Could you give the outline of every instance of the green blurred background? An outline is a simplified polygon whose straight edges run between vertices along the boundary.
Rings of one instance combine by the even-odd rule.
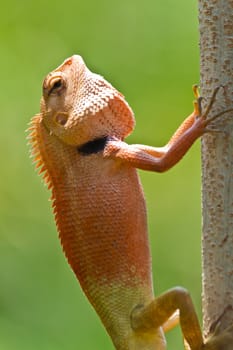
[[[165,144],[175,129],[191,111],[193,98],[191,86],[199,81],[197,0],[144,0],[92,1],[88,0],[50,1],[9,0],[1,4],[0,24],[1,30],[1,110],[3,122],[0,131],[1,169],[0,194],[0,350],[75,350],[114,349],[99,320],[85,298],[61,251],[48,198],[49,194],[36,174],[30,160],[25,131],[30,118],[38,112],[42,81],[45,75],[73,53],[81,54],[91,69],[101,74],[124,94],[135,112],[137,123],[135,132],[127,141],[131,143],[141,143],[158,146]],[[181,163],[164,175],[140,172],[147,197],[150,236],[152,247],[155,288],[156,294],[176,285],[182,285],[190,290],[200,315],[201,306],[200,215],[200,148],[198,142]],[[167,334],[169,349],[183,349],[179,328]]]

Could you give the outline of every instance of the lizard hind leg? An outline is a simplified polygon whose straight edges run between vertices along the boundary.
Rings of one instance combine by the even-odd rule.
[[[176,310],[174,314],[172,314],[172,315],[162,326],[163,330],[165,333],[169,331],[178,325],[180,321],[179,318],[179,310]]]
[[[135,332],[150,333],[162,326],[166,323],[176,310],[179,310],[181,329],[186,342],[191,350],[201,350],[203,346],[202,334],[196,313],[190,295],[184,288],[176,287],[164,293],[155,299],[147,306],[139,306],[134,309],[131,315],[131,325]]]

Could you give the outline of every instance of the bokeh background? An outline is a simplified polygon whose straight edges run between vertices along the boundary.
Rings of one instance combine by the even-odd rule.
[[[0,22],[1,48],[0,60],[1,70],[1,112],[0,145],[1,162],[0,189],[0,350],[75,350],[114,349],[99,320],[85,298],[61,251],[48,198],[49,194],[36,174],[30,160],[25,130],[31,117],[38,112],[42,80],[47,73],[58,65],[67,57],[75,53],[81,54],[91,69],[101,74],[124,94],[135,112],[137,123],[135,131],[127,140],[131,143],[141,143],[158,146],[164,145],[176,128],[191,111],[193,98],[191,84],[199,82],[199,68],[197,0],[146,0],[142,1],[136,0],[89,0],[49,1],[9,0],[1,4]],[[201,315],[201,283],[200,232],[201,228],[200,207],[200,147],[198,142],[181,163],[167,173],[157,174],[140,172],[147,199],[150,237],[152,247],[155,288],[156,294],[176,285],[182,285],[190,290],[200,317]],[[182,340],[178,327],[167,335],[169,349],[182,349]]]

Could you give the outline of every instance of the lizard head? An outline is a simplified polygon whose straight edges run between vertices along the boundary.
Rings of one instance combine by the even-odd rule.
[[[134,129],[134,114],[121,93],[120,93],[101,76],[93,73],[87,68],[81,56],[75,55],[62,62],[64,63],[47,75],[43,84],[43,95],[41,101],[41,114],[42,122],[50,134],[55,135],[66,144],[78,146],[100,137],[111,136],[123,139]]]

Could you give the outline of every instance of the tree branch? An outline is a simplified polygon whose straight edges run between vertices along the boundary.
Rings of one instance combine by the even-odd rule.
[[[218,132],[205,135],[202,140],[202,198],[203,220],[202,255],[203,263],[203,312],[204,334],[207,335],[220,319],[222,329],[233,323],[233,204],[233,114],[229,113],[217,119],[215,125]],[[217,100],[210,116],[225,109],[232,108],[233,94],[233,0],[199,0],[200,49],[201,53],[201,91],[205,99],[209,98],[214,88],[219,85],[225,85],[225,89],[218,93]]]

